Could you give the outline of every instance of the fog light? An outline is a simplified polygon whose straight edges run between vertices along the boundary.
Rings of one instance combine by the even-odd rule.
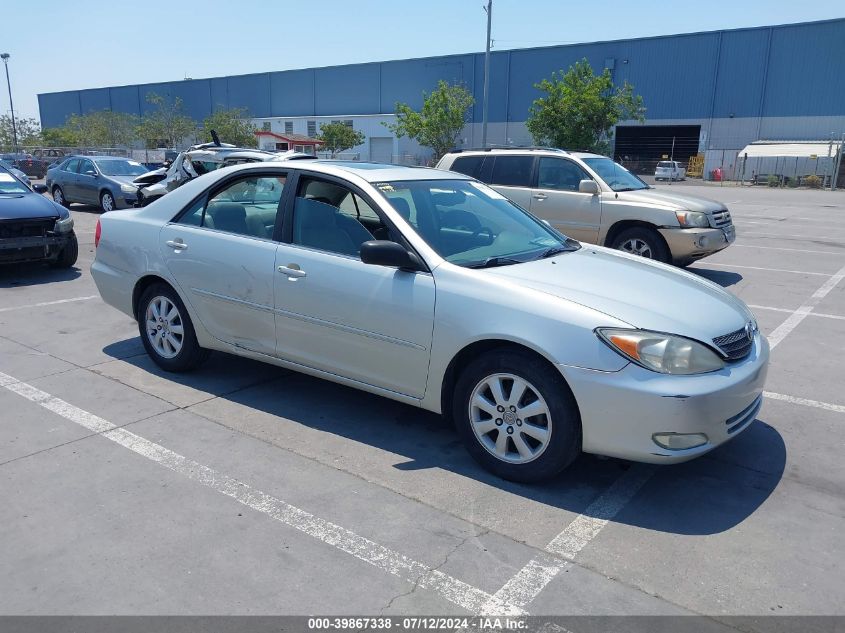
[[[707,236],[703,236],[699,238],[698,243],[699,248],[705,248],[708,246],[709,242],[709,238]]]
[[[685,434],[671,433],[657,433],[652,436],[654,442],[663,448],[670,450],[680,450],[694,448],[706,444],[708,441],[707,435],[700,433]]]

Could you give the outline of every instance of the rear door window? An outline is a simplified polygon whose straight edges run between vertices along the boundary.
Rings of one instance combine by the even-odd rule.
[[[69,172],[74,173],[78,173],[78,167],[80,160],[78,159],[71,159],[64,165],[63,170]]]
[[[478,174],[486,156],[463,156],[455,159],[451,167],[452,171],[458,172],[474,178],[478,178]]]
[[[534,156],[516,156],[500,155],[495,157],[495,161],[493,167],[490,182],[495,185],[521,187],[532,187],[532,175],[534,163]]]

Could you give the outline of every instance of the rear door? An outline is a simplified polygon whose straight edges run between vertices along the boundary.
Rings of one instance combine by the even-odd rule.
[[[79,201],[77,185],[78,170],[80,159],[71,159],[63,168],[57,178],[57,183],[60,187],[66,200],[71,201]]]
[[[269,170],[236,174],[217,186],[195,202],[177,218],[163,227],[160,234],[160,249],[168,269],[193,308],[192,312],[215,338],[238,347],[274,356],[276,346],[274,304],[275,263],[277,243],[273,238],[276,221],[286,182],[286,170]]]
[[[490,184],[498,191],[524,209],[529,210],[531,206],[532,187],[535,179],[535,155],[520,155],[500,154],[493,157],[492,169],[489,174],[483,173],[480,179]],[[481,171],[488,171],[486,160]]]
[[[593,243],[597,243],[601,221],[601,196],[578,192],[580,180],[591,180],[590,176],[575,162],[566,158],[544,156],[538,159],[537,176],[537,187],[532,191],[530,211],[535,215],[548,221],[554,228],[567,235],[578,240]]]

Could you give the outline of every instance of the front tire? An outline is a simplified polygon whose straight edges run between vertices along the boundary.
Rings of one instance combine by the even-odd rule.
[[[644,227],[633,227],[622,231],[613,239],[610,246],[615,249],[665,263],[670,262],[670,253],[665,243],[659,233],[652,229]]]
[[[176,372],[186,372],[194,369],[203,363],[211,352],[199,346],[191,319],[185,306],[176,292],[168,285],[159,283],[148,287],[140,298],[137,311],[137,318],[141,339],[147,353],[158,366],[167,371]]]
[[[76,235],[72,234],[69,240],[57,257],[51,264],[53,267],[65,269],[73,267],[77,260],[79,251],[78,242]]]
[[[564,379],[543,361],[527,352],[512,350],[499,350],[487,353],[470,363],[459,376],[453,396],[452,413],[459,433],[469,453],[486,469],[506,480],[529,483],[548,479],[566,468],[581,452],[581,423],[577,404]]]
[[[102,212],[109,212],[115,210],[116,207],[114,198],[112,194],[108,191],[104,191],[100,197],[100,204]]]

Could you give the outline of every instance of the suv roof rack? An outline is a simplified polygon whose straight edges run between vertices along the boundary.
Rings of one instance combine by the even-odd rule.
[[[449,153],[459,153],[473,151],[509,150],[518,151],[536,151],[540,150],[545,151],[551,151],[569,154],[567,150],[552,147],[536,146],[524,146],[502,145],[489,145],[485,147],[469,148],[454,148],[449,151]]]

